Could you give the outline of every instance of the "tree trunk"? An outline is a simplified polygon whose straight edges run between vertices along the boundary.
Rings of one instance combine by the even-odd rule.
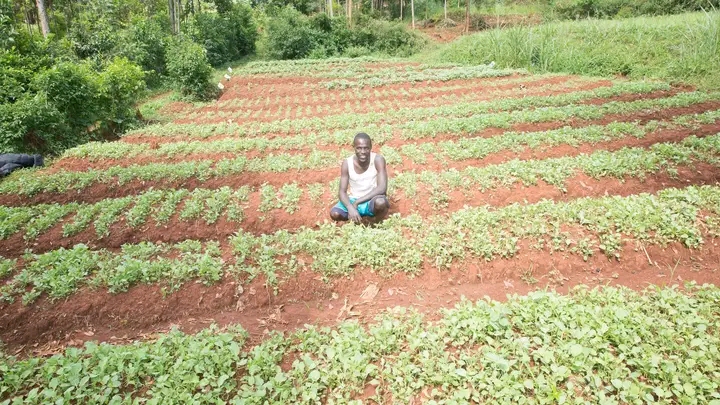
[[[466,4],[465,27],[465,32],[468,33],[469,33],[470,24],[470,20],[469,9],[470,0],[466,0]]]
[[[411,15],[412,21],[411,26],[412,24],[412,29],[415,29],[415,21],[414,4],[414,0],[411,0]]]
[[[347,0],[347,9],[348,23],[351,28],[352,26],[352,0]]]
[[[403,18],[403,10],[404,0],[400,0],[400,19],[402,22]]]
[[[38,23],[41,29],[43,36],[46,37],[49,35],[50,31],[47,13],[46,10],[44,0],[36,0],[37,9],[38,13]]]
[[[175,21],[176,17],[175,10],[175,0],[168,0],[169,11],[169,15],[171,30],[172,34],[177,34],[176,30],[175,29],[176,26]]]
[[[328,7],[329,15],[332,19],[333,15],[333,0],[328,0]]]
[[[447,0],[444,0],[444,19],[447,20]]]

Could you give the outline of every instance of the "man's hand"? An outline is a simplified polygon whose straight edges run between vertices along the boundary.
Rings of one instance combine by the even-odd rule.
[[[354,222],[356,223],[360,223],[361,221],[361,216],[359,213],[355,204],[352,204],[348,209],[348,218]]]

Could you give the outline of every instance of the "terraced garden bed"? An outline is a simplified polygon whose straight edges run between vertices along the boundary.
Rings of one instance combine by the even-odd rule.
[[[505,402],[520,403],[718,403],[718,292],[715,286],[720,278],[720,95],[662,83],[554,75],[537,76],[483,66],[427,66],[402,60],[340,59],[325,61],[261,62],[234,71],[219,102],[181,112],[176,120],[135,130],[116,142],[88,144],[69,150],[45,168],[17,171],[0,182],[0,335],[5,353],[0,361],[0,400],[32,403],[140,400],[258,403],[408,403],[412,402],[473,403]],[[340,162],[350,154],[353,134],[367,131],[389,164],[391,212],[382,222],[362,225],[331,223],[327,211],[336,202]],[[176,355],[174,366],[161,359]]]

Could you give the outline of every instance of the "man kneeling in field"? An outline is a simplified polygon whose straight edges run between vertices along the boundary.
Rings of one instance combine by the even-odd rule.
[[[386,196],[387,186],[387,178],[386,162],[383,156],[372,152],[372,141],[366,133],[359,133],[354,137],[353,146],[356,153],[343,161],[341,168],[341,174],[339,190],[339,201],[330,211],[331,218],[337,221],[345,221],[349,219],[357,223],[361,221],[361,217],[376,217],[381,218],[388,212],[389,202]]]

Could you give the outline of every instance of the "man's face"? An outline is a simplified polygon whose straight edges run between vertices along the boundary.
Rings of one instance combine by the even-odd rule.
[[[360,163],[365,163],[369,161],[372,146],[371,142],[367,139],[359,138],[354,141],[354,145],[355,153],[357,158]]]

